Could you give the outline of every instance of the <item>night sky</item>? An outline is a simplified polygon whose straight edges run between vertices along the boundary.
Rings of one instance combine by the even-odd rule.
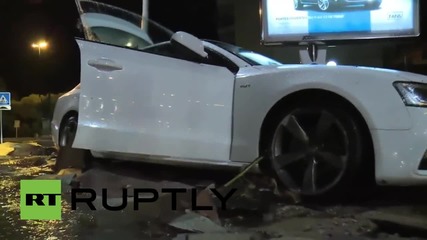
[[[0,76],[6,84],[7,89],[0,89],[12,92],[15,98],[23,97],[32,93],[44,94],[49,92],[55,93],[68,91],[79,82],[79,59],[78,50],[73,37],[73,25],[77,13],[73,0],[12,0],[0,2],[0,28],[2,32],[0,39],[1,52],[0,57]],[[179,1],[173,0],[151,0],[150,5],[150,18],[174,31],[180,30],[189,32],[202,38],[218,39],[216,22],[217,22],[216,0],[183,0]],[[113,4],[140,14],[142,7],[141,0],[100,0],[106,3]],[[46,39],[51,46],[39,56],[38,51],[31,48],[31,44],[40,39]]]
[[[0,56],[0,77],[6,83],[7,89],[0,89],[12,92],[15,99],[34,93],[44,94],[66,92],[78,84],[80,72],[79,52],[74,40],[74,25],[77,15],[74,0],[0,0],[0,27],[1,31],[0,40],[1,51]],[[150,18],[169,28],[174,31],[182,30],[193,34],[197,37],[218,40],[217,30],[218,14],[215,0],[150,0]],[[113,4],[140,14],[142,6],[141,0],[98,0],[103,2]],[[31,43],[41,39],[46,39],[51,46],[39,56],[37,51],[31,48]],[[427,26],[422,19],[421,23],[423,32]],[[426,4],[427,0],[420,0],[422,4]],[[422,15],[427,12],[423,10]],[[425,5],[422,9],[427,9]]]

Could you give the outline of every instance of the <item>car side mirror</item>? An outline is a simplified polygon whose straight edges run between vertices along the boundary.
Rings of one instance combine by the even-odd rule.
[[[202,41],[196,37],[188,33],[184,32],[177,32],[171,36],[171,44],[178,48],[185,50],[187,50],[187,52],[190,52],[196,55],[200,58],[207,58],[208,54],[205,50],[204,46]]]

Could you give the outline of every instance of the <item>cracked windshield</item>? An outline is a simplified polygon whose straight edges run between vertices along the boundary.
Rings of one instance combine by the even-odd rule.
[[[127,0],[19,0],[0,2],[0,15],[2,26],[0,64],[0,239],[9,240],[128,240],[254,240],[387,239],[394,240],[427,239],[427,58],[426,25],[427,1],[414,0]]]

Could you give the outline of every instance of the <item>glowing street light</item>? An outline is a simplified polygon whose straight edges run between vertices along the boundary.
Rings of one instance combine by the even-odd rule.
[[[39,57],[41,52],[42,48],[43,50],[48,48],[48,43],[45,41],[39,41],[38,43],[34,43],[30,46],[32,46],[32,48],[38,49]]]

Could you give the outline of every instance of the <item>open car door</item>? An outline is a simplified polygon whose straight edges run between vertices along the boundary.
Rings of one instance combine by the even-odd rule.
[[[86,31],[86,39],[77,39],[81,54],[81,87],[77,135],[73,147],[102,153],[151,155],[190,159],[206,159],[218,161],[229,161],[230,155],[232,128],[232,110],[235,75],[225,67],[210,65],[186,59],[184,55],[176,54],[174,47],[170,43],[171,34],[156,25],[148,25],[148,29],[141,29],[141,17],[118,8],[90,1],[77,1],[81,12],[81,19]]]

